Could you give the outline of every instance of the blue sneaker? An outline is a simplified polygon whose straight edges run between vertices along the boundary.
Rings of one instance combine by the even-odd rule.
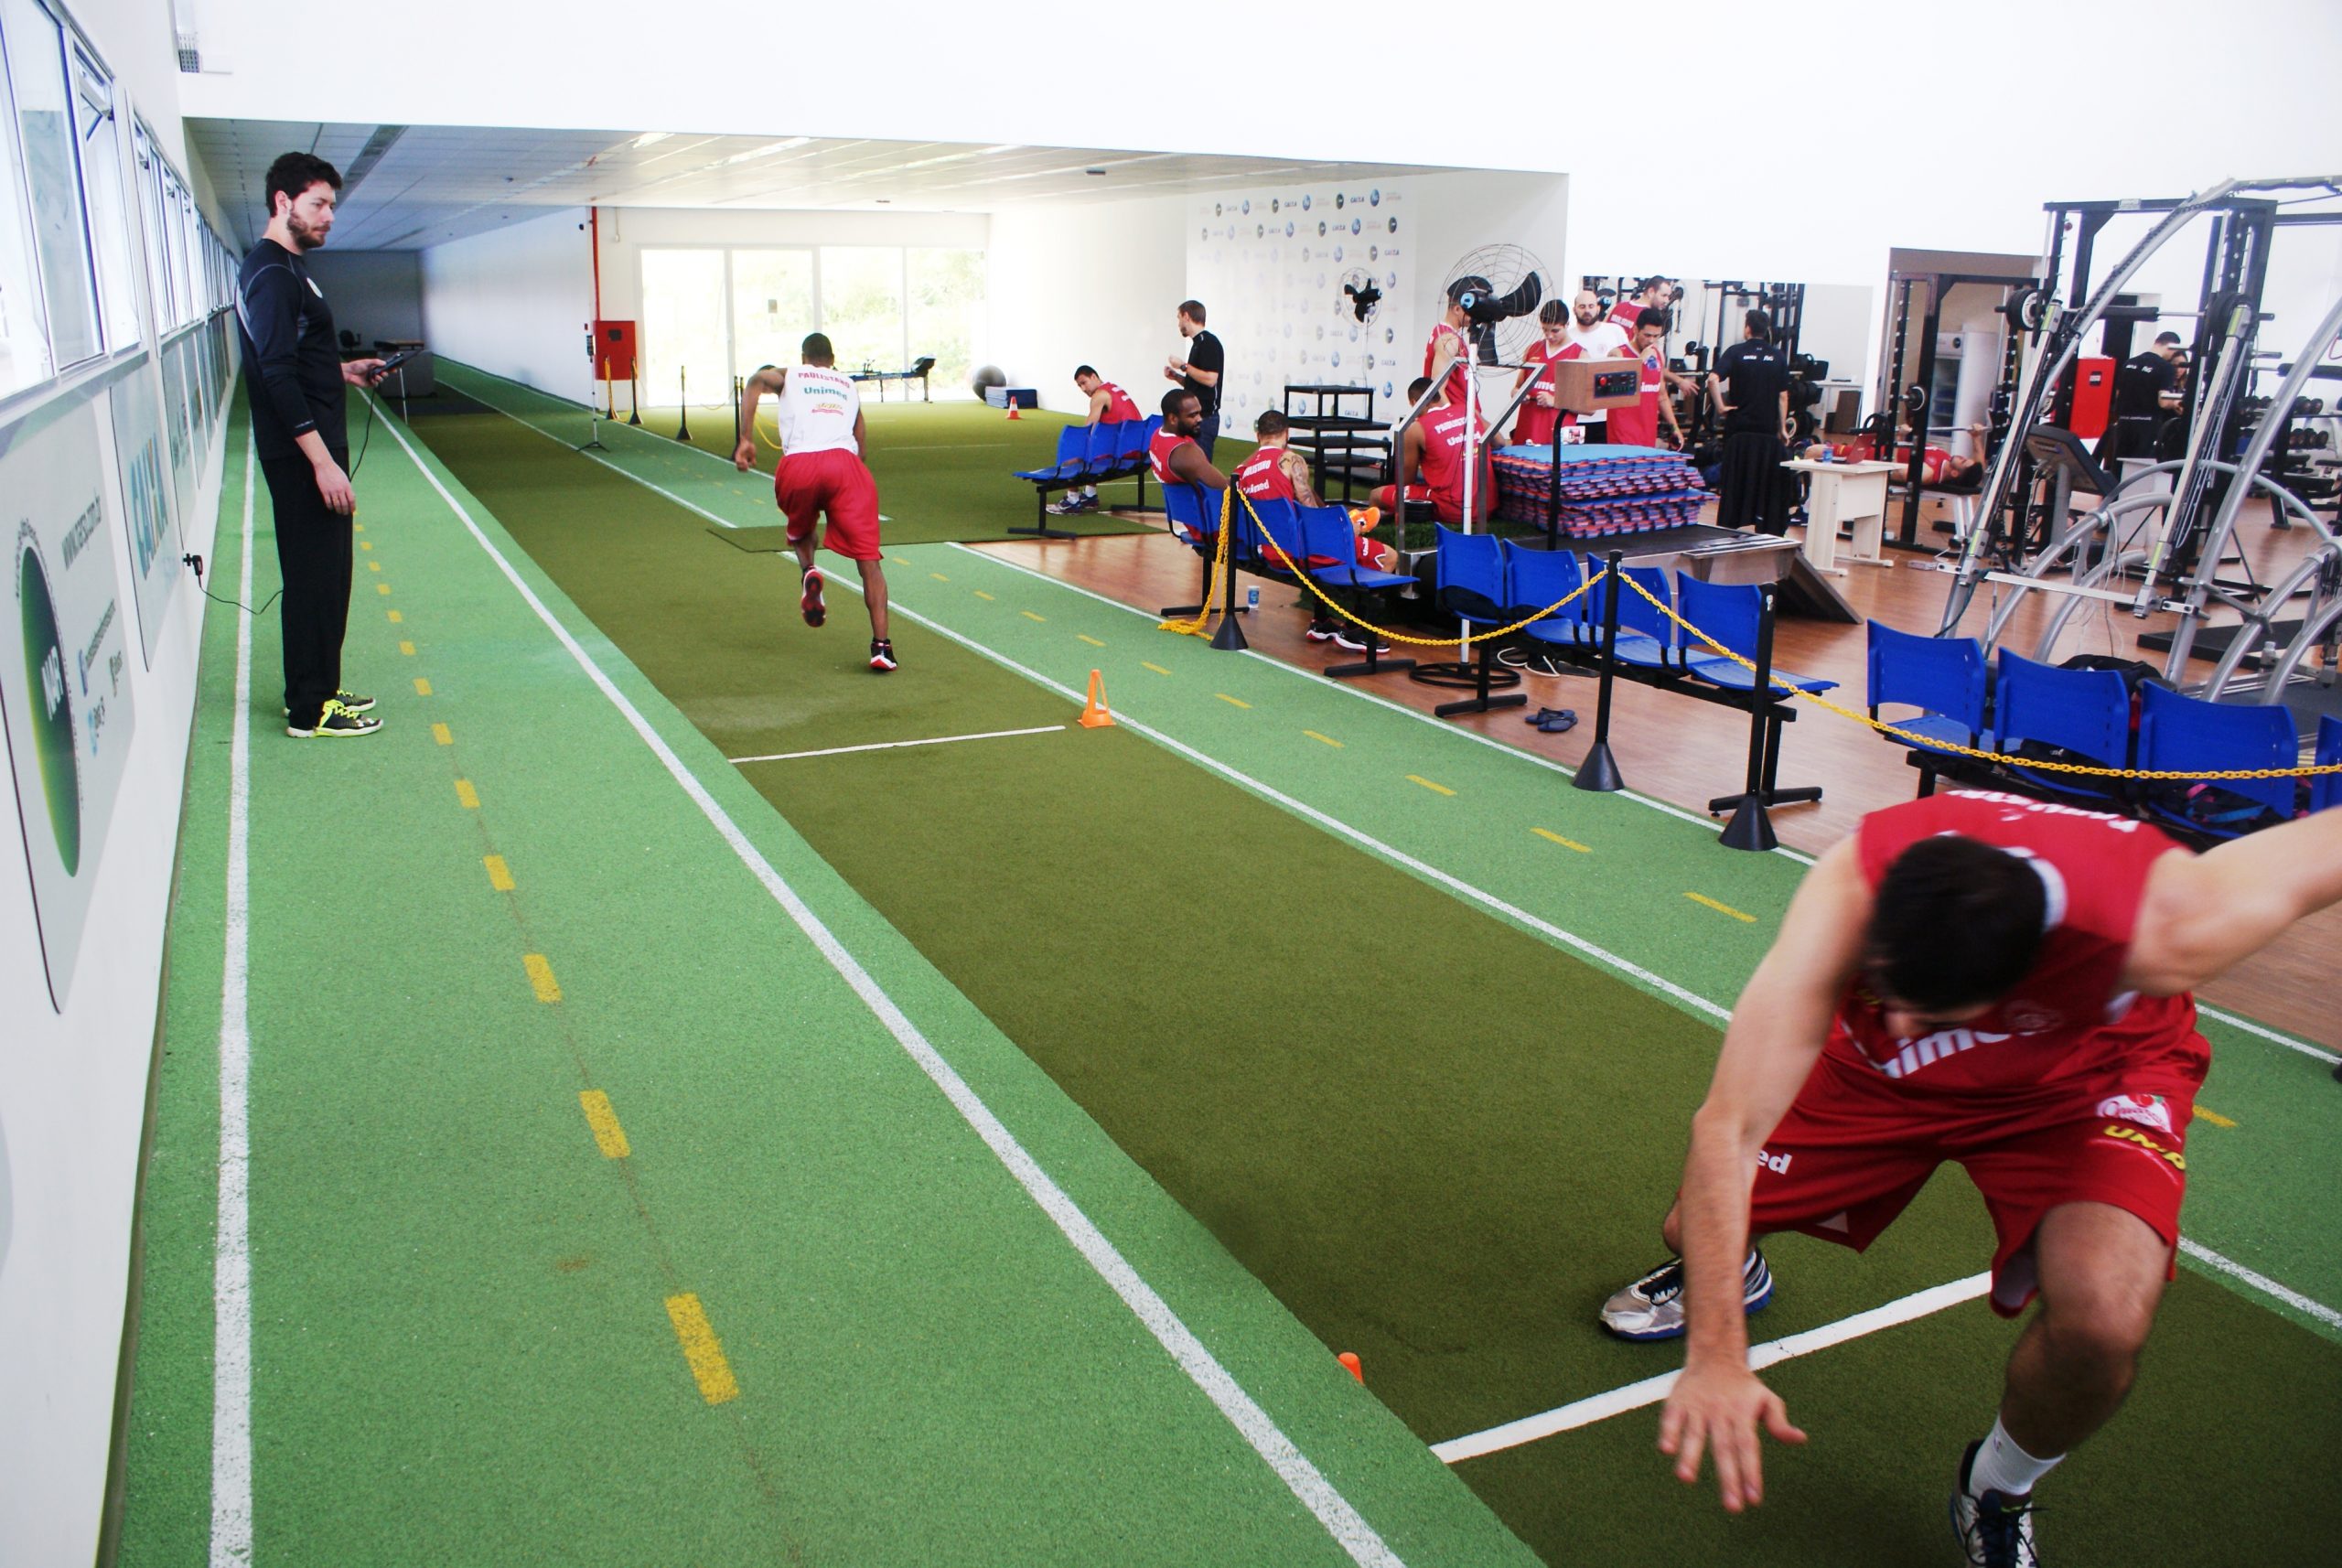
[[[1655,1341],[1681,1337],[1685,1332],[1682,1260],[1674,1257],[1614,1294],[1604,1305],[1600,1316],[1603,1326],[1615,1337],[1632,1341]],[[1746,1313],[1754,1314],[1768,1304],[1774,1289],[1769,1269],[1758,1250],[1752,1246],[1744,1267],[1744,1305]]]
[[[2013,1498],[1991,1489],[1977,1497],[1970,1488],[1973,1462],[1982,1444],[1972,1441],[1966,1449],[1950,1506],[1951,1524],[1970,1568],[2040,1568],[2033,1521],[2034,1508],[2029,1497]]]

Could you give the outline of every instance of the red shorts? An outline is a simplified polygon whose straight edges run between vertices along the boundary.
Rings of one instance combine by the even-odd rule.
[[[792,545],[810,537],[819,518],[826,512],[828,522],[822,542],[827,549],[854,561],[872,561],[880,558],[877,497],[874,478],[857,454],[842,448],[784,456],[776,468],[775,491],[778,503],[788,518],[786,535]]]
[[[1946,1159],[1961,1165],[1982,1195],[1996,1230],[1992,1305],[2004,1316],[2014,1316],[2034,1295],[2037,1280],[2030,1244],[2042,1218],[2053,1208],[2081,1200],[2108,1204],[2135,1215],[2175,1248],[2186,1181],[2185,1146],[2198,1078],[2169,1060],[2127,1073],[2118,1068],[2079,1077],[2068,1094],[2032,1091],[2015,1113],[1982,1096],[1918,1095],[1875,1072],[1824,1056],[1763,1149],[1752,1190],[1751,1233],[1794,1230],[1863,1250],[1883,1231]]]

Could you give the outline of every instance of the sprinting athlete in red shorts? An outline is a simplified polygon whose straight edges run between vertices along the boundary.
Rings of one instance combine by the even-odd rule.
[[[745,473],[753,466],[756,410],[762,393],[776,393],[782,455],[774,477],[777,502],[787,517],[786,536],[800,561],[802,575],[800,611],[808,626],[819,628],[826,619],[822,574],[814,564],[817,542],[855,563],[873,630],[869,665],[874,671],[888,673],[898,667],[888,634],[887,595],[881,560],[876,483],[861,456],[866,435],[856,385],[834,368],[831,340],[818,331],[801,340],[800,366],[790,371],[767,364],[746,381],[742,423],[743,436],[735,453],[736,468]],[[828,526],[817,542],[814,526],[825,513]]]
[[[1745,1316],[1768,1301],[1774,1283],[1752,1238],[1790,1229],[1862,1250],[1885,1229],[1943,1160],[1961,1164],[1982,1193],[1996,1230],[1991,1301],[2006,1316],[2042,1298],[2010,1359],[1996,1423],[1962,1457],[1951,1515],[1971,1564],[2034,1568],[2034,1483],[2120,1407],[2174,1264],[2194,1093],[2209,1066],[2190,993],[2309,913],[2342,898],[2342,812],[2328,811],[2192,854],[2143,822],[2011,795],[1976,792],[1927,798],[1876,812],[1814,865],[1731,1019],[1708,1097],[1694,1118],[1683,1183],[1662,1232],[1680,1256],[1610,1297],[1603,1323],[1629,1339],[1688,1337],[1684,1368],[1661,1416],[1660,1446],[1687,1483],[1712,1450],[1724,1508],[1736,1512],[1762,1498],[1756,1428],[1801,1443],[1780,1401],[1748,1368]]]

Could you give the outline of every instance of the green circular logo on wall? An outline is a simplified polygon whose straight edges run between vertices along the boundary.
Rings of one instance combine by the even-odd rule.
[[[16,577],[22,627],[26,680],[36,754],[59,857],[68,875],[77,875],[81,828],[78,768],[66,657],[47,573],[30,538],[20,535]]]

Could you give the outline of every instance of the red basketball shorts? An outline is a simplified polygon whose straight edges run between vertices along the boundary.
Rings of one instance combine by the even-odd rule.
[[[828,519],[822,546],[851,560],[870,561],[880,558],[878,506],[875,480],[858,455],[843,448],[785,455],[778,466],[775,481],[776,500],[787,518],[786,536],[792,545],[806,540],[824,513]]]
[[[2029,1091],[2016,1114],[1982,1096],[1920,1096],[1870,1070],[1825,1055],[1760,1153],[1752,1195],[1751,1233],[1795,1230],[1863,1250],[1888,1226],[1944,1160],[1961,1164],[1983,1197],[1996,1231],[1992,1302],[1996,1313],[2014,1316],[2031,1298],[2037,1282],[2030,1243],[2042,1219],[2052,1208],[2078,1201],[2101,1202],[2134,1214],[2175,1248],[2186,1181],[2186,1145],[2197,1081],[2167,1060],[2129,1075],[2117,1068],[2079,1077],[2068,1095]]]

